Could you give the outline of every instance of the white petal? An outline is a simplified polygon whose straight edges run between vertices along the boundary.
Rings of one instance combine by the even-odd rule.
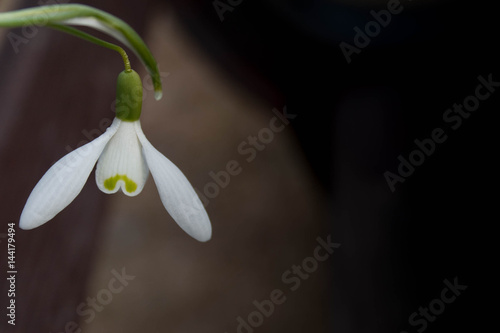
[[[152,175],[157,186],[160,197],[163,204],[168,212],[181,228],[191,236],[199,241],[208,241],[211,237],[212,230],[209,218],[202,203],[199,198],[194,189],[182,172],[169,160],[152,146],[143,133],[139,121],[136,121],[136,127],[137,135],[143,147],[143,152]]]
[[[45,174],[37,184],[31,193],[21,215],[19,224],[20,228],[27,230],[35,228],[45,223],[51,219],[72,202],[82,189],[90,174],[98,158],[108,142],[115,133],[119,126],[120,120],[115,119],[112,125],[108,128],[106,132],[94,140],[66,155],[52,166]]]
[[[135,196],[141,192],[146,182],[149,172],[148,168],[142,154],[142,147],[137,136],[134,123],[132,122],[123,121],[116,133],[107,145],[99,158],[96,169],[96,182],[100,190],[108,194],[117,192],[121,188],[124,193],[129,196]]]

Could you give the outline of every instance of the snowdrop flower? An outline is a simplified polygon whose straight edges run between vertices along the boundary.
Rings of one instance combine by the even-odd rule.
[[[118,76],[116,116],[111,126],[98,138],[66,155],[52,166],[45,174],[32,191],[22,212],[19,225],[23,229],[33,229],[47,222],[70,204],[81,191],[96,163],[96,180],[98,188],[105,193],[115,193],[121,189],[127,196],[136,196],[143,190],[150,171],[156,184],[162,202],[166,209],[179,226],[191,236],[200,241],[208,241],[211,237],[211,224],[202,203],[191,185],[181,171],[169,160],[151,145],[143,133],[139,119],[142,106],[142,84],[139,76],[134,70],[125,70]]]

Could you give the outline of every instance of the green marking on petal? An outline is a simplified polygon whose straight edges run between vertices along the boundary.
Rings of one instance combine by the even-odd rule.
[[[104,187],[109,190],[111,191],[115,189],[116,185],[119,180],[123,180],[125,183],[125,190],[130,193],[133,193],[137,188],[137,184],[126,176],[127,175],[118,175],[118,174],[113,177],[107,178],[104,182]]]

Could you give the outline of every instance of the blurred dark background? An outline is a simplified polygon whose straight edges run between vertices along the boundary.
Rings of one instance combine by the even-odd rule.
[[[91,178],[79,198],[53,221],[35,231],[18,231],[18,324],[14,330],[2,321],[2,332],[62,332],[67,321],[77,321],[84,332],[178,331],[183,332],[237,332],[237,316],[246,317],[255,309],[252,301],[266,299],[274,288],[286,290],[281,274],[313,253],[318,236],[342,244],[297,291],[287,293],[287,300],[254,332],[447,332],[484,329],[492,325],[493,309],[485,305],[495,287],[493,240],[495,184],[494,141],[498,131],[493,118],[500,100],[492,85],[489,97],[456,128],[442,118],[446,111],[476,92],[479,76],[500,83],[497,13],[485,3],[458,1],[375,1],[294,0],[242,1],[82,1],[125,19],[146,39],[166,75],[164,100],[158,104],[150,98],[145,101],[143,128],[155,146],[179,166],[198,189],[211,180],[207,173],[222,170],[230,159],[240,160],[244,171],[206,207],[214,225],[214,237],[208,244],[197,244],[181,233],[160,206],[152,181],[134,202],[119,195],[109,197],[98,192]],[[0,67],[1,165],[3,177],[1,210],[6,221],[17,221],[29,193],[46,169],[82,139],[82,129],[94,129],[102,118],[113,116],[109,108],[114,92],[115,76],[121,69],[115,55],[61,34],[43,29],[16,55],[1,29]],[[96,295],[111,278],[110,270],[124,267],[138,278],[88,325],[74,310],[88,296]],[[238,144],[267,127],[275,109],[298,117],[248,165],[237,151]],[[435,128],[441,128],[448,137],[392,192],[384,174],[388,171],[397,175],[400,155],[406,159],[418,148],[414,141],[428,139]],[[386,10],[389,3],[400,11],[347,61],[339,44],[355,45],[356,26],[363,30],[374,18],[370,11]],[[445,279],[468,287],[438,315],[412,326],[408,317],[441,297]],[[38,5],[31,0],[10,5],[18,8]]]

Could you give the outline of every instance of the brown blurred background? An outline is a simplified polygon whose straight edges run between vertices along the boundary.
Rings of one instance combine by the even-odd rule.
[[[31,231],[16,230],[17,274],[16,288],[17,322],[15,328],[0,320],[0,332],[239,332],[333,332],[337,333],[478,331],[490,326],[495,308],[480,305],[491,295],[495,234],[490,231],[495,204],[489,190],[494,187],[497,123],[492,119],[500,103],[495,92],[455,131],[442,122],[443,112],[473,93],[480,75],[500,81],[495,11],[479,2],[455,1],[401,1],[402,10],[348,63],[339,46],[341,42],[354,43],[355,28],[374,20],[370,10],[383,11],[391,1],[297,0],[238,1],[152,0],[139,1],[90,0],[82,2],[115,14],[133,26],[152,49],[163,77],[164,97],[157,103],[148,84],[141,122],[146,135],[157,149],[173,161],[201,193],[212,180],[211,174],[225,169],[229,161],[236,160],[243,169],[208,202],[207,210],[213,224],[213,239],[200,244],[181,231],[163,208],[151,178],[140,196],[106,195],[98,191],[93,174],[77,199],[48,224]],[[17,222],[29,193],[51,164],[104,129],[102,124],[113,118],[116,77],[124,65],[115,53],[56,32],[41,28],[0,30],[0,172],[2,176],[0,246],[4,254],[6,223]],[[383,173],[398,170],[398,155],[406,156],[415,149],[414,139],[425,139],[434,128],[442,126],[450,138],[392,193]],[[425,327],[411,324],[408,317],[440,296],[444,280],[456,278],[469,288]],[[284,110],[295,118],[248,163],[237,147],[269,126],[270,120]],[[327,239],[342,245],[308,274],[287,272],[313,257],[318,238]],[[264,304],[278,288],[287,299],[253,329],[238,322],[260,319],[254,301]],[[54,2],[1,0],[0,11]],[[6,300],[5,255],[0,254],[2,307]],[[116,294],[110,292],[122,272],[132,276]],[[16,51],[9,40],[9,31],[25,38]],[[130,54],[133,66],[147,82],[147,76],[137,59]],[[300,277],[300,287],[293,291],[289,276]],[[221,17],[213,3],[230,5]],[[91,310],[92,297],[107,303]]]
[[[213,225],[213,239],[207,243],[198,243],[182,232],[161,205],[152,177],[139,197],[129,198],[122,194],[107,196],[96,188],[93,172],[83,191],[66,210],[42,227],[29,232],[18,230],[16,237],[18,248],[18,317],[15,331],[2,320],[2,330],[21,332],[61,332],[81,329],[86,332],[235,332],[238,325],[237,316],[246,317],[256,309],[252,302],[269,299],[272,289],[285,289],[280,276],[291,266],[312,255],[317,237],[326,235],[319,222],[326,217],[319,185],[311,175],[304,157],[292,148],[297,144],[290,127],[281,132],[250,162],[237,150],[240,144],[269,126],[273,107],[282,111],[284,104],[275,105],[250,93],[216,69],[181,26],[171,6],[152,7],[144,2],[116,11],[119,1],[105,1],[95,5],[122,17],[140,31],[158,61],[163,78],[164,96],[160,102],[155,101],[150,86],[146,84],[146,98],[141,119],[144,131],[154,146],[178,165],[195,187],[203,193],[205,185],[214,181],[208,173],[224,171],[229,160],[239,161],[243,171],[230,179],[230,183],[206,206]],[[2,186],[2,210],[11,221],[16,221],[32,188],[50,165],[80,143],[99,133],[102,120],[111,119],[116,77],[122,66],[118,55],[74,38],[40,28],[34,37],[15,54],[8,43],[3,44],[3,55],[9,59],[11,70],[2,65],[2,101],[13,103],[2,107],[2,135],[7,137],[2,149],[2,170],[9,173],[8,183]],[[307,329],[324,330],[326,325],[324,289],[325,269],[324,265],[261,326],[266,331]],[[79,304],[107,289],[113,270],[120,271],[136,277],[93,317],[76,313]],[[133,67],[149,82],[146,74],[137,59],[132,58]],[[300,308],[300,318],[285,324],[286,319],[297,315]],[[13,30],[22,37],[23,30]]]
[[[213,240],[204,244],[191,240],[170,218],[161,204],[152,179],[141,195],[132,199],[122,195],[111,196],[104,219],[108,221],[89,290],[98,290],[107,284],[111,269],[124,267],[137,278],[96,319],[86,326],[84,332],[137,332],[141,331],[212,332],[236,332],[238,315],[246,318],[255,309],[251,302],[268,299],[272,289],[283,288],[281,276],[290,266],[311,255],[318,236],[322,236],[320,223],[325,214],[319,187],[311,176],[303,157],[294,151],[295,140],[290,127],[277,135],[250,163],[245,160],[250,156],[239,154],[237,147],[251,135],[255,136],[263,128],[269,127],[272,108],[277,107],[259,99],[231,83],[229,79],[215,69],[183,30],[169,7],[153,17],[148,24],[145,36],[164,73],[164,97],[161,102],[155,102],[150,89],[141,120],[144,131],[152,142],[184,171],[194,186],[203,193],[207,183],[214,182],[208,173],[224,171],[229,161],[236,160],[242,167],[241,173],[231,178],[229,184],[213,199],[209,198],[207,209],[213,224]],[[324,266],[291,299],[290,303],[279,308],[262,326],[263,331],[298,330],[324,330],[326,325],[322,296],[325,283]],[[309,305],[300,311],[304,319],[284,324],[284,320],[297,314],[295,303]]]

